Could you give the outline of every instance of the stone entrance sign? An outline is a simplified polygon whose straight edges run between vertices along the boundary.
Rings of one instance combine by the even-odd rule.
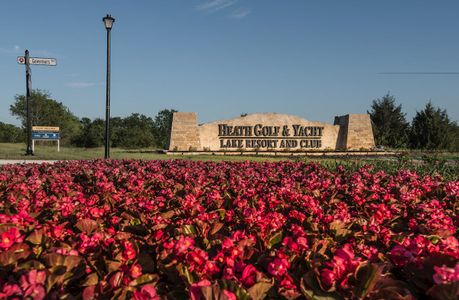
[[[352,114],[335,117],[334,124],[310,121],[291,115],[272,113],[258,113],[227,120],[222,120],[198,125],[196,113],[188,112],[175,112],[173,118],[169,151],[289,151],[340,150],[372,150],[375,146],[369,114]]]

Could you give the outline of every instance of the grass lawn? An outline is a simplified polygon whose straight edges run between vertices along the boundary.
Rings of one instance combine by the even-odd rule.
[[[35,145],[34,156],[25,156],[26,145],[21,143],[14,144],[12,143],[0,143],[0,159],[23,160],[80,160],[99,159],[104,157],[104,147],[87,149],[72,147],[60,147],[60,152],[57,152],[57,145]],[[274,161],[285,160],[286,158],[265,157],[233,156],[199,155],[187,155],[179,156],[167,155],[162,153],[158,153],[153,149],[130,149],[110,148],[110,157],[114,159],[138,159],[149,160],[172,159],[191,159],[196,160],[219,161],[223,160],[240,161],[252,160],[253,161]]]
[[[248,160],[255,161],[272,161],[291,160],[314,161],[319,161],[325,164],[340,162],[355,162],[360,163],[392,160],[393,161],[416,161],[429,163],[433,161],[442,160],[448,160],[450,164],[457,164],[459,161],[459,153],[438,152],[426,151],[403,151],[401,155],[397,158],[359,157],[341,157],[337,158],[327,157],[321,157],[281,156],[277,157],[269,156],[211,155],[167,155],[163,153],[156,152],[155,149],[132,149],[110,148],[110,155],[112,159],[135,159],[150,160],[173,159],[186,159],[212,161],[244,161]],[[61,147],[59,152],[57,152],[57,146],[49,144],[36,144],[35,149],[34,156],[25,156],[26,145],[21,143],[0,143],[0,159],[23,160],[81,160],[100,159],[104,157],[104,148],[91,148]]]
[[[459,166],[458,153],[423,152],[419,151],[407,152],[397,158],[341,157],[336,158],[328,157],[302,157],[298,156],[286,157],[257,156],[211,155],[168,155],[156,152],[154,149],[127,149],[111,148],[111,158],[116,159],[132,159],[153,160],[176,159],[184,159],[208,161],[260,161],[258,162],[290,160],[309,162],[318,162],[330,170],[335,170],[339,165],[343,165],[351,170],[355,170],[366,164],[372,165],[375,171],[382,170],[392,174],[401,169],[409,169],[418,172],[421,176],[440,174],[446,179],[451,180],[457,180],[459,177]],[[36,145],[34,157],[24,156],[26,145],[24,144],[0,143],[0,159],[19,160],[81,160],[102,159],[104,156],[104,147],[88,149],[71,147],[61,147],[60,152],[57,152],[57,146],[45,145]]]

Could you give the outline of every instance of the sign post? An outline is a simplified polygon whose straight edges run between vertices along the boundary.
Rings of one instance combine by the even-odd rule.
[[[17,63],[25,65],[26,75],[26,105],[27,141],[26,156],[30,155],[34,155],[34,150],[32,136],[32,130],[31,109],[30,105],[31,97],[32,85],[30,64],[39,65],[56,66],[58,61],[54,58],[45,58],[29,57],[29,51],[25,49],[25,56],[19,56],[17,59]],[[59,148],[59,140],[58,142],[58,150]]]
[[[32,151],[34,151],[35,145],[35,140],[48,141],[57,141],[57,147],[58,153],[60,150],[60,128],[58,127],[46,126],[33,126],[32,129]]]

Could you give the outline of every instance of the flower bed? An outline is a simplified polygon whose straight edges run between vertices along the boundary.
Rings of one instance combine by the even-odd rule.
[[[111,161],[65,162],[52,165],[10,165],[0,167],[0,298],[81,298],[88,299],[118,297],[140,299],[176,298],[209,299],[250,299],[275,298],[340,299],[344,298],[405,299],[422,298],[455,299],[459,290],[459,274],[458,209],[459,181],[445,181],[440,178],[422,177],[404,169],[396,175],[371,172],[371,167],[363,167],[357,172],[350,172],[341,167],[332,173],[319,165],[289,162],[271,163],[217,163],[176,160],[172,161]]]

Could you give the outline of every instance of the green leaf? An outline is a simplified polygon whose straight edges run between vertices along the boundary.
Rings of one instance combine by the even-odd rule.
[[[32,252],[30,248],[27,244],[21,243],[23,244],[16,244],[6,251],[0,253],[0,265],[3,266],[14,264],[20,260],[20,259],[28,257]]]
[[[182,278],[186,279],[187,283],[190,285],[196,282],[196,281],[193,276],[190,272],[188,268],[188,267],[185,266],[181,264],[180,264],[178,265],[177,266],[177,270]]]
[[[344,299],[335,292],[326,292],[321,289],[319,284],[315,278],[313,273],[314,272],[310,271],[301,278],[300,285],[300,289],[303,295],[309,300],[337,300]]]
[[[28,241],[32,243],[32,244],[39,245],[42,243],[43,237],[43,229],[38,229],[40,230],[34,230],[26,239],[26,241]]]
[[[226,215],[226,210],[222,208],[223,209],[218,209],[217,208],[216,213],[217,211],[220,217],[220,220],[224,220]]]
[[[25,262],[18,265],[17,268],[22,270],[26,270],[35,269],[40,270],[45,269],[45,266],[40,262],[36,260],[29,260]]]
[[[194,225],[188,224],[190,225],[183,225],[182,228],[182,233],[189,236],[194,237],[196,234],[196,229]]]
[[[441,240],[441,238],[439,236],[435,235],[431,235],[426,237],[435,245],[439,243],[438,242],[442,241]]]
[[[251,298],[250,294],[242,287],[237,284],[236,282],[229,280],[222,280],[222,286],[224,290],[227,290],[232,292],[236,295],[237,299],[242,300],[250,300]]]
[[[135,286],[142,285],[148,283],[150,283],[158,280],[159,279],[158,275],[154,274],[144,274],[129,283],[129,286]]]
[[[211,230],[210,233],[212,235],[216,234],[224,225],[223,223],[217,223],[213,225]]]
[[[77,228],[82,232],[87,233],[85,234],[90,234],[96,230],[97,228],[98,230],[98,224],[95,220],[89,219],[82,219],[77,222],[75,226]]]
[[[440,300],[455,300],[457,299],[457,295],[459,295],[459,282],[452,282],[454,283],[440,285],[436,285],[427,291],[427,294],[431,296],[433,299]]]
[[[237,299],[244,300],[249,300],[251,299],[249,294],[248,293],[244,288],[240,287],[238,287],[234,292],[237,298]]]
[[[87,276],[85,279],[81,284],[81,286],[93,286],[98,284],[99,280],[97,273],[92,273],[88,275]]]
[[[52,267],[57,266],[63,266],[67,267],[68,270],[72,270],[74,268],[79,264],[82,262],[82,258],[78,256],[70,255],[68,255],[68,256],[55,253],[50,253],[52,254],[47,254],[45,257],[45,262],[48,266]]]
[[[218,299],[218,293],[219,295],[218,286],[214,285],[210,285],[212,286],[205,286],[200,288],[202,295],[202,297],[206,300],[211,300]],[[216,288],[215,292],[214,289],[214,288]]]
[[[141,220],[137,218],[134,218],[130,220],[129,223],[131,226],[141,225],[142,224]]]
[[[268,249],[271,249],[274,245],[279,243],[281,242],[283,237],[283,233],[282,230],[273,234],[270,238],[268,242]]]
[[[120,261],[112,260],[106,260],[105,262],[107,267],[108,273],[110,273],[116,271],[120,268],[121,264],[121,262]]]
[[[175,210],[170,210],[166,212],[160,214],[163,219],[168,219],[172,218],[175,214]]]
[[[346,226],[346,224],[340,220],[337,220],[330,223],[330,229],[334,231],[336,237],[345,237],[352,233],[352,231],[347,229]]]
[[[356,288],[356,294],[361,298],[363,298],[371,292],[380,278],[381,274],[382,274],[383,266],[371,263],[367,263],[363,265],[360,265],[356,270],[355,274],[356,281],[359,283]]]
[[[250,295],[253,300],[257,300],[264,299],[273,285],[273,283],[269,282],[259,282],[257,283],[248,289],[248,294]]]

